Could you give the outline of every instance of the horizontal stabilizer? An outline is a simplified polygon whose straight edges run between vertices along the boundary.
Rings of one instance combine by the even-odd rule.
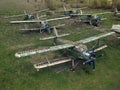
[[[32,28],[28,29],[19,29],[22,31],[36,31],[41,29],[39,28]]]
[[[63,37],[68,35],[70,34],[61,34],[63,35],[53,36],[44,38],[40,38],[40,40],[47,40],[56,38]]]
[[[102,18],[101,21],[103,21],[107,19],[108,18]]]

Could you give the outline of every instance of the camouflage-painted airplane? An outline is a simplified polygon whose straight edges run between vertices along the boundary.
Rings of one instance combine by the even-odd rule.
[[[101,13],[89,14],[83,14],[83,11],[81,10],[88,8],[88,7],[79,8],[71,10],[67,10],[65,6],[63,6],[64,10],[64,14],[71,17],[71,18],[76,17],[80,18],[79,19],[79,22],[89,23],[91,25],[98,26],[98,24],[102,21],[106,19],[107,18],[102,17],[105,15],[103,14],[111,13],[113,12],[105,12]]]
[[[34,11],[29,13],[25,11],[24,10],[24,14],[15,15],[9,16],[5,16],[5,18],[14,18],[23,17],[23,20],[31,20],[35,19],[36,15],[36,14],[47,11],[48,10],[50,9],[45,9],[38,11]],[[44,15],[40,16],[42,17],[46,16]]]
[[[74,17],[79,17],[79,22],[89,23],[91,25],[98,26],[98,24],[102,21],[106,19],[105,17],[104,19],[104,14],[111,13],[113,12],[105,12],[101,13],[89,14],[83,14],[82,10],[81,9],[81,13],[77,14],[72,14],[69,16]]]
[[[78,17],[79,18],[79,22],[89,23],[91,25],[98,26],[98,24],[102,21],[106,19],[107,18],[102,17],[105,15],[103,14],[111,13],[113,12],[105,12],[101,13],[89,14],[83,14],[83,11],[81,10],[88,8],[86,7],[80,8],[71,10],[67,10],[65,6],[64,7],[63,6],[65,15],[72,17],[70,18]]]
[[[43,62],[35,64],[34,63],[34,68],[36,68],[38,72],[39,70],[39,69],[47,67],[52,66],[63,63],[72,61],[72,70],[74,70],[77,64],[82,60],[84,65],[88,64],[92,65],[92,68],[95,69],[95,62],[96,56],[95,52],[96,52],[103,49],[107,47],[107,45],[100,46],[99,42],[97,45],[98,46],[95,46],[92,50],[88,50],[87,46],[85,44],[98,40],[99,41],[99,39],[115,34],[115,32],[107,32],[109,33],[105,33],[100,35],[94,36],[87,38],[74,42],[66,40],[60,39],[58,39],[58,35],[57,33],[55,37],[53,37],[55,42],[53,42],[57,45],[56,46],[48,47],[49,48],[39,49],[34,50],[19,52],[14,55],[19,58],[22,57],[24,57],[32,55],[39,54],[47,52],[56,51],[58,50],[61,51],[61,55],[66,58],[63,58],[57,59],[50,61],[48,59]],[[52,38],[46,38],[42,40],[50,39]],[[76,60],[77,62],[75,65]]]

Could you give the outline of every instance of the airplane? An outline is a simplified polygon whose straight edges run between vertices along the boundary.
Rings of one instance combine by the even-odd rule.
[[[105,12],[101,13],[89,14],[83,14],[82,9],[81,12],[82,13],[74,14],[69,15],[72,17],[78,17],[79,19],[78,23],[79,22],[87,23],[94,26],[98,26],[98,24],[102,21],[107,19],[105,17],[104,19],[104,14],[113,13],[111,12]]]
[[[107,19],[103,17],[104,16],[104,14],[107,14],[107,13],[112,13],[112,12],[95,13],[95,14],[83,14],[83,11],[82,10],[88,8],[88,7],[78,8],[79,9],[67,10],[65,6],[62,7],[64,8],[64,12],[66,16],[70,16],[70,18],[75,18],[75,17],[79,17],[77,19],[79,19],[77,20],[79,22],[87,23],[94,26],[98,26],[98,25],[102,21]],[[79,20],[79,21],[78,20]]]
[[[83,14],[83,11],[81,10],[88,8],[88,7],[79,8],[71,10],[67,10],[65,6],[66,5],[63,6],[64,10],[64,15],[66,16],[70,16],[70,18],[79,17],[76,19],[80,20],[77,22],[82,22],[87,23],[94,26],[98,26],[98,24],[102,21],[107,19],[103,17],[105,15],[103,14],[112,13],[114,12],[106,12],[102,13],[88,14]]]
[[[38,63],[33,65],[36,70],[37,68],[37,72],[38,71],[43,68],[52,66],[68,62],[72,62],[72,64],[71,66],[73,67],[70,69],[74,71],[79,62],[83,61],[83,65],[91,65],[93,70],[95,69],[95,59],[97,58],[95,53],[98,51],[99,51],[107,47],[107,45],[100,45],[100,41],[98,41],[102,38],[115,34],[115,32],[107,32],[109,33],[105,33],[98,35],[83,39],[75,42],[71,41],[58,38],[58,37],[57,33],[55,37],[53,37],[55,45],[55,46],[48,47],[43,49],[39,49],[24,51],[16,53],[15,52],[15,57],[22,58],[20,57],[32,56],[30,55],[40,54],[48,52],[56,51],[60,51],[61,56],[64,56],[61,58],[56,59],[49,61],[48,59],[43,62]],[[97,45],[96,43],[95,47],[90,50],[89,50],[85,44],[98,40]],[[52,38],[47,38],[47,39],[51,39]],[[45,40],[46,40],[46,39],[42,39]]]
[[[23,20],[31,20],[35,19],[35,15],[39,13],[44,12],[50,9],[45,9],[38,11],[34,11],[29,13],[25,11],[24,10],[24,14],[15,15],[9,16],[5,16],[5,18],[11,18],[24,17]],[[45,17],[45,15],[41,15],[41,19],[43,17]]]
[[[52,26],[47,22],[53,21],[65,19],[69,18],[71,17],[64,17],[49,19],[43,20],[39,20],[41,19],[37,16],[37,19],[31,20],[15,21],[10,21],[11,24],[24,24],[25,25],[25,29],[21,29],[19,30],[30,31],[38,31],[39,29],[40,33],[46,32],[46,31],[50,33],[51,32],[51,28],[52,30],[54,26]],[[31,23],[38,23],[39,24],[39,28],[32,28],[30,29],[28,28],[28,24],[30,24]],[[57,25],[54,27],[58,27],[58,28],[62,26],[64,26],[64,24],[60,24],[62,25]]]

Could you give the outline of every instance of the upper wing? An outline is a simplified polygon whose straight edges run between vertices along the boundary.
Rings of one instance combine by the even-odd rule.
[[[26,23],[40,23],[42,21],[40,20],[27,20],[23,21],[10,21],[11,24],[15,24]],[[48,22],[51,21],[66,19],[71,18],[69,16],[68,17],[64,17],[51,19],[43,20]]]
[[[41,22],[41,20],[26,20],[22,21],[10,21],[11,24],[15,24],[28,23],[32,23]]]
[[[48,48],[42,49],[32,50],[20,52],[15,54],[16,57],[23,57],[32,55],[40,53],[44,53],[50,51],[54,51],[63,49],[73,47],[75,46],[71,44],[62,44],[64,45],[59,45],[50,47]]]
[[[71,16],[82,16],[95,15],[99,15],[103,14],[114,13],[112,12],[103,12],[105,13],[101,13],[89,14],[71,14]]]
[[[48,8],[46,9],[45,9],[37,11],[31,12],[31,14],[34,14],[42,12],[47,11],[50,9]]]
[[[78,13],[80,14],[69,14],[72,16],[84,16],[93,15],[91,14],[84,14]]]
[[[95,36],[84,39],[81,40],[76,42],[77,43],[81,43],[85,44],[99,39],[102,38],[115,34],[115,32],[110,32],[108,33],[107,33]]]
[[[25,16],[25,14],[20,14],[18,15],[6,16],[3,18],[13,18]]]

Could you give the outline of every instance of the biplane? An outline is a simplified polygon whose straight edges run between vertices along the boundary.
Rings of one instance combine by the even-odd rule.
[[[69,16],[72,18],[76,17],[74,18],[79,17],[77,19],[78,23],[79,22],[87,23],[91,25],[98,26],[98,24],[102,21],[106,19],[105,17],[104,19],[104,14],[111,13],[113,12],[105,12],[101,13],[89,14],[83,14],[83,11],[81,10],[88,8],[88,7],[79,8],[71,10],[67,10],[65,6],[63,6],[64,10],[64,15]],[[79,20],[80,21],[78,21],[78,20]]]
[[[75,42],[71,41],[58,38],[59,36],[57,33],[56,36],[51,39],[54,39],[55,46],[53,46],[46,48],[42,49],[38,49],[26,51],[16,53],[15,56],[19,58],[22,57],[30,56],[31,55],[40,54],[48,52],[56,51],[60,51],[60,53],[62,57],[63,58],[56,59],[49,61],[48,59],[43,62],[38,63],[33,65],[35,69],[37,69],[38,72],[39,70],[39,69],[52,66],[68,62],[72,62],[72,63],[71,67],[72,66],[71,70],[74,70],[76,66],[77,66],[79,62],[83,61],[83,65],[87,65],[88,64],[92,66],[92,69],[95,69],[95,59],[97,58],[95,53],[98,51],[99,51],[107,47],[107,45],[100,45],[99,41],[100,39],[114,34],[116,32],[110,32],[102,34],[95,36],[94,36],[80,40]],[[89,50],[85,44],[98,40],[96,45],[90,50]],[[41,39],[43,40],[50,39],[52,38],[44,38],[46,39]]]
[[[37,16],[37,19],[31,20],[15,21],[10,21],[11,24],[24,24],[25,25],[25,29],[21,29],[19,30],[28,31],[40,31],[40,33],[46,32],[46,31],[50,33],[54,26],[52,26],[47,22],[53,21],[65,19],[69,18],[71,17],[64,17],[49,19],[43,20],[39,20],[41,19]],[[32,24],[34,23],[37,23],[38,24],[38,28],[28,28],[29,26],[27,25]],[[55,26],[57,28],[58,28],[62,26],[64,26],[64,24],[60,24]]]
[[[42,10],[30,12],[28,12],[24,10],[24,14],[15,15],[9,16],[5,16],[5,18],[14,18],[23,17],[23,20],[31,20],[35,19],[38,14],[39,13],[44,12],[50,10],[48,9],[44,9]],[[45,16],[46,15],[43,15],[39,17],[41,17],[41,18]]]
[[[69,16],[74,17],[78,17],[79,19],[78,18],[79,22],[82,22],[87,23],[94,26],[98,26],[98,24],[102,21],[107,19],[105,17],[104,19],[104,14],[111,13],[113,12],[105,12],[101,13],[89,14],[83,14],[82,10],[81,9],[81,13],[77,14],[72,14]]]
[[[81,10],[88,8],[86,7],[80,8],[71,10],[67,10],[65,6],[64,7],[64,11],[65,15],[72,17],[70,18],[79,17],[76,19],[80,20],[77,22],[80,22],[87,23],[91,25],[98,26],[98,24],[102,21],[106,19],[105,17],[104,19],[104,14],[111,13],[113,12],[105,12],[101,13],[89,14],[83,14],[83,11]]]

